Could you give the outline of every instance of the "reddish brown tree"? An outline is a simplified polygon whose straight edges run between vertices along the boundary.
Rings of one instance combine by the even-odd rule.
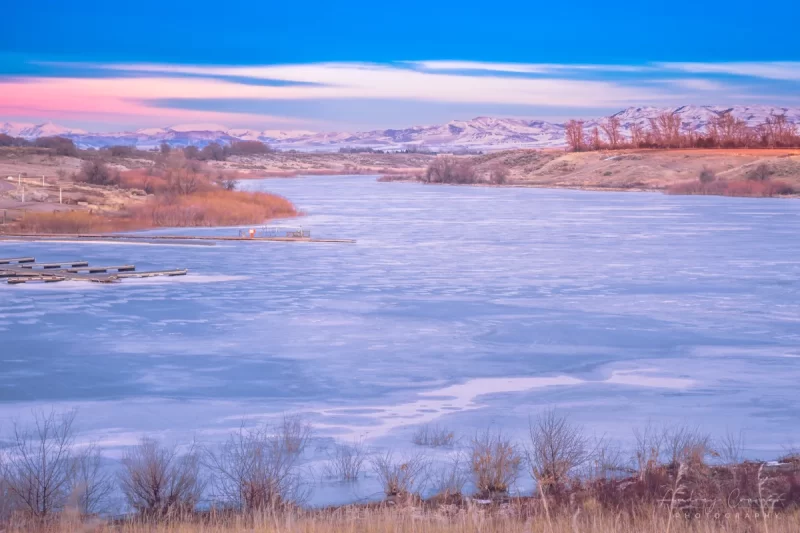
[[[571,151],[577,152],[585,150],[585,145],[584,122],[576,120],[571,120],[566,123],[565,128],[566,141]]]
[[[619,118],[616,116],[610,116],[600,125],[607,138],[611,149],[617,149],[621,143],[622,139],[620,131],[621,124]]]

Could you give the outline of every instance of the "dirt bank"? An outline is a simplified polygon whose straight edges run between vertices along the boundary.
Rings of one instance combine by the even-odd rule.
[[[476,156],[475,161],[479,169],[486,171],[499,164],[508,169],[508,184],[520,186],[617,190],[663,190],[674,184],[697,179],[703,169],[709,169],[720,179],[737,180],[746,179],[748,173],[761,164],[766,164],[772,172],[772,178],[782,180],[800,189],[800,150],[638,150],[568,153],[561,151],[543,151],[519,150]]]

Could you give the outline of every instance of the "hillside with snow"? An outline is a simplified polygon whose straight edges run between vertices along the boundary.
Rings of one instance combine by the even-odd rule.
[[[372,148],[378,150],[402,150],[414,147],[423,147],[433,150],[476,150],[491,151],[516,148],[555,148],[564,146],[564,124],[545,121],[510,118],[477,117],[471,120],[455,120],[445,124],[358,132],[325,132],[240,129],[230,129],[218,124],[186,124],[163,128],[147,128],[129,132],[107,133],[91,133],[50,123],[36,124],[7,123],[0,125],[0,133],[31,139],[46,136],[58,135],[70,138],[81,148],[100,148],[113,145],[128,145],[146,149],[154,148],[163,143],[178,147],[190,145],[203,146],[212,142],[229,143],[239,140],[258,140],[278,149],[294,149],[302,151],[336,151],[342,148]],[[623,135],[629,136],[632,125],[648,126],[650,119],[668,111],[680,116],[684,132],[704,132],[712,118],[728,113],[754,127],[762,123],[772,114],[785,114],[790,122],[800,126],[800,108],[788,108],[771,106],[683,106],[676,108],[630,107],[614,115],[620,119]],[[604,118],[597,118],[585,122],[587,130],[599,124]]]

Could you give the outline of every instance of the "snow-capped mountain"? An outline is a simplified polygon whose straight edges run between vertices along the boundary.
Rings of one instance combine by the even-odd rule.
[[[84,130],[73,128],[64,127],[50,122],[40,124],[20,123],[11,123],[7,122],[0,125],[0,132],[15,137],[20,137],[28,139],[50,136],[69,135],[77,135],[88,134]]]
[[[350,133],[346,132],[326,132],[237,129],[229,129],[217,124],[187,124],[164,128],[146,128],[131,132],[105,133],[90,133],[49,123],[37,125],[8,123],[0,125],[0,132],[31,139],[43,136],[60,135],[70,138],[81,148],[98,148],[114,145],[130,145],[145,149],[157,147],[162,143],[178,146],[195,145],[201,147],[212,142],[229,143],[239,140],[258,140],[280,149],[295,149],[305,151],[335,151],[341,148],[373,148],[377,150],[397,150],[423,146],[432,150],[468,149],[473,150],[495,150],[517,148],[543,148],[564,146],[564,124],[539,120],[511,118],[478,117],[471,120],[455,120],[446,124]],[[704,132],[712,118],[728,113],[754,127],[762,123],[772,114],[784,114],[790,122],[800,125],[800,108],[791,108],[768,106],[682,106],[677,108],[631,107],[616,113],[621,122],[621,134],[629,137],[631,126],[635,124],[647,127],[650,120],[667,111],[681,116],[683,131]],[[603,117],[585,121],[587,130],[599,125]]]

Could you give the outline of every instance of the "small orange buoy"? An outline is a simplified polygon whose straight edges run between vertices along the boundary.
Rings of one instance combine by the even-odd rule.
[[[255,236],[255,229],[250,229],[249,232],[250,238],[254,238]]]

